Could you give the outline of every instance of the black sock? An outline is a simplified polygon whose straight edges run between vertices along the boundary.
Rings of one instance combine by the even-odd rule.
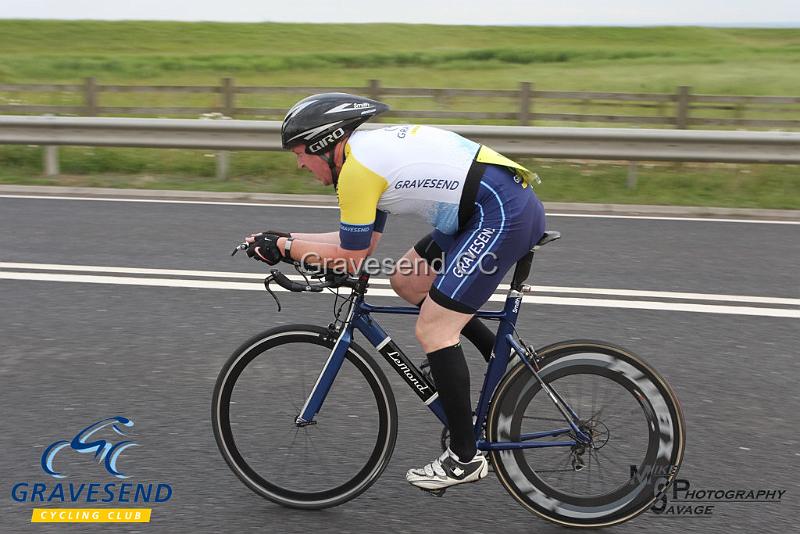
[[[473,317],[464,327],[461,332],[480,352],[487,363],[490,360],[494,345],[496,336],[478,317]],[[421,308],[424,299],[416,305]]]
[[[495,342],[496,335],[477,317],[473,317],[465,326],[461,332],[480,352],[487,363],[490,360]]]
[[[469,371],[460,343],[453,346],[443,348],[427,354],[432,373],[447,420],[450,434],[450,450],[457,455],[461,462],[466,462],[472,460],[476,453],[476,446],[472,420],[472,410],[469,385],[470,378]]]

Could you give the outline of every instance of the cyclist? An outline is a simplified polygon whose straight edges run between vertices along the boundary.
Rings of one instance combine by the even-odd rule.
[[[412,485],[432,491],[484,478],[489,470],[486,458],[477,450],[473,432],[468,369],[460,343],[460,333],[472,341],[488,361],[492,353],[494,334],[473,315],[495,291],[504,274],[539,240],[545,229],[544,209],[530,187],[535,174],[489,148],[445,130],[423,125],[392,126],[368,131],[355,131],[361,124],[390,108],[379,101],[343,93],[324,93],[305,98],[290,108],[282,124],[282,145],[296,154],[298,166],[310,170],[321,183],[336,187],[340,209],[340,231],[319,234],[270,232],[248,235],[248,255],[272,265],[282,260],[338,264],[347,260],[353,273],[379,243],[388,214],[414,213],[423,216],[434,229],[406,253],[403,260],[413,266],[443,260],[443,267],[438,273],[430,269],[397,270],[390,278],[392,287],[404,299],[421,307],[415,333],[427,357],[448,423],[451,444],[446,452],[420,469],[410,469],[405,476]]]

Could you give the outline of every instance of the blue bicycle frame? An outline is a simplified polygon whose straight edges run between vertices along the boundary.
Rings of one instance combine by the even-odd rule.
[[[417,307],[374,306],[364,302],[364,294],[358,292],[331,353],[296,421],[298,427],[314,423],[314,418],[319,411],[332,384],[343,363],[355,329],[361,332],[398,373],[446,427],[447,421],[435,387],[394,342],[371,315],[376,313],[418,315],[420,311]],[[522,292],[512,289],[509,293],[502,311],[478,311],[476,317],[499,321],[493,357],[489,362],[477,407],[474,431],[478,450],[499,450],[565,446],[570,447],[578,444],[576,440],[536,442],[541,438],[558,436],[571,433],[583,441],[589,438],[577,427],[577,416],[555,392],[555,398],[551,389],[543,384],[556,405],[565,417],[565,427],[541,432],[522,434],[518,442],[489,442],[481,437],[482,432],[492,394],[504,375],[509,362],[511,349],[515,350],[538,379],[538,374],[526,357],[527,351],[513,336],[522,300]]]

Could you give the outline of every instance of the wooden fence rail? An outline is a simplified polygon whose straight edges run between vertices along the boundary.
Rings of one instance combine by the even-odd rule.
[[[698,126],[750,128],[800,129],[800,96],[746,96],[694,94],[688,86],[677,87],[675,93],[624,93],[618,92],[537,90],[532,82],[522,82],[517,89],[416,88],[386,87],[378,80],[370,80],[366,86],[328,87],[238,86],[233,78],[222,78],[219,85],[186,86],[101,84],[93,76],[80,84],[0,84],[0,113],[99,116],[118,115],[192,117],[209,113],[220,113],[228,117],[280,119],[293,100],[312,93],[331,91],[351,92],[389,101],[393,108],[386,119],[438,119],[523,125],[562,123],[580,123],[668,127],[686,129]],[[134,96],[120,101],[120,94],[149,94],[151,101],[138,101]],[[266,98],[270,102],[267,106],[244,105],[255,98]],[[152,100],[164,101],[164,95],[174,95],[168,105],[152,106]],[[412,108],[416,103],[427,100],[426,105],[417,106],[425,109]],[[43,102],[47,93],[58,95]],[[52,104],[54,97],[60,104]]]

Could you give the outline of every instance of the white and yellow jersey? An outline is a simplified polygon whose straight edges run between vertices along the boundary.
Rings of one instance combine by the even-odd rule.
[[[455,234],[459,228],[459,209],[470,169],[475,161],[497,164],[512,168],[522,180],[529,183],[534,175],[522,166],[488,148],[452,132],[434,127],[418,125],[403,125],[353,133],[345,146],[345,162],[339,174],[337,190],[341,214],[341,247],[352,250],[361,250],[369,247],[372,230],[382,231],[385,214],[418,214],[444,234]]]

